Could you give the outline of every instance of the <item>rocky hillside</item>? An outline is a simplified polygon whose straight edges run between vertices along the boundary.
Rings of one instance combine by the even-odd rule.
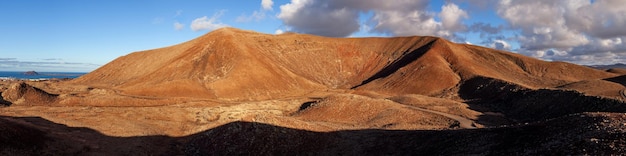
[[[74,83],[115,88],[132,95],[186,97],[208,97],[233,100],[259,100],[301,95],[315,90],[330,89],[345,89],[368,90],[390,95],[417,94],[432,96],[451,94],[456,94],[461,84],[476,77],[485,77],[504,81],[528,88],[537,88],[554,87],[583,80],[611,78],[618,74],[562,62],[546,62],[512,53],[470,45],[452,43],[444,39],[433,37],[361,38],[329,38],[300,34],[271,35],[229,28],[222,28],[190,41],[169,47],[133,53],[119,58],[89,74],[76,79]]]

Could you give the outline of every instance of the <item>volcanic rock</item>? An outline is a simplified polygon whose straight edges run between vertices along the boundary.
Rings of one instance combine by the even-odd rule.
[[[2,98],[7,101],[13,104],[25,104],[29,105],[46,104],[51,104],[55,102],[57,95],[50,94],[38,88],[29,85],[23,82],[19,82],[14,84],[2,93]]]

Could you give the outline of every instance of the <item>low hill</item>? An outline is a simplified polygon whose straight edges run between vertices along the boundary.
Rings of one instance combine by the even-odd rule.
[[[23,82],[19,82],[21,83],[16,83],[9,87],[1,93],[4,102],[8,105],[18,104],[23,105],[46,105],[51,104],[56,102],[58,95],[51,94],[45,91],[35,87],[29,85]]]

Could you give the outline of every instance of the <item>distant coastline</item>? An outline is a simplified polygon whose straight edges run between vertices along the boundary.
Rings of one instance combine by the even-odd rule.
[[[38,74],[31,74],[35,71],[25,71],[21,72],[17,71],[0,71],[0,80],[4,81],[13,80],[23,80],[38,81],[54,79],[72,79],[77,78],[87,73],[82,72],[35,72]]]

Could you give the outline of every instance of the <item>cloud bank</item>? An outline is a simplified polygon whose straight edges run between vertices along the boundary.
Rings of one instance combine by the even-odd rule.
[[[532,1],[521,1],[505,0],[499,2],[496,10],[499,15],[508,22],[511,28],[520,31],[520,35],[515,40],[521,44],[520,52],[529,55],[551,60],[560,60],[576,62],[584,64],[593,64],[596,62],[624,62],[626,59],[626,47],[621,41],[625,39],[626,33],[626,3],[618,0],[597,0],[594,2],[587,0]]]
[[[280,11],[277,16],[290,31],[334,37],[347,37],[357,32],[365,30],[370,33],[380,33],[392,36],[399,36],[426,35],[443,37],[458,42],[466,42],[465,35],[471,33],[480,35],[482,45],[505,50],[512,50],[527,55],[547,60],[556,60],[567,61],[584,64],[593,64],[599,61],[606,63],[626,62],[626,47],[623,42],[626,38],[626,3],[619,0],[559,0],[553,1],[531,0],[448,0],[440,6],[435,6],[428,0],[390,0],[386,1],[372,0],[292,0],[288,3],[280,6]],[[485,12],[495,13],[505,23],[494,25],[488,21],[481,21],[477,19],[469,21],[473,16]]]
[[[451,38],[455,37],[454,31],[464,31],[467,27],[461,24],[461,20],[469,18],[468,13],[453,3],[447,3],[441,7],[442,11],[438,13],[426,11],[429,3],[427,0],[396,0],[390,1],[368,0],[345,0],[341,1],[325,0],[292,0],[290,3],[280,6],[280,12],[277,17],[282,20],[284,24],[290,27],[293,31],[333,37],[345,37],[360,30],[363,27],[367,27],[370,32],[381,33],[397,36],[422,35],[444,36]],[[372,13],[372,16],[363,25],[359,20],[361,13]],[[439,18],[442,20],[435,20]]]
[[[36,69],[40,69],[48,71],[70,71],[74,72],[78,71],[83,72],[87,71],[91,71],[101,66],[96,64],[87,63],[71,62],[67,62],[62,59],[58,58],[50,58],[35,60],[25,61],[15,58],[0,58],[0,71],[13,70],[21,70],[26,71]]]

